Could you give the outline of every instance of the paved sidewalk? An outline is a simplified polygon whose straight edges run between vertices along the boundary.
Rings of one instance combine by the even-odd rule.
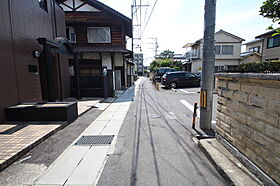
[[[116,141],[117,135],[122,125],[124,119],[132,101],[134,97],[135,93],[135,87],[133,86],[126,91],[121,95],[88,127],[63,153],[47,170],[37,181],[35,181],[34,185],[92,185],[96,184],[99,176],[107,159],[107,154],[113,153],[114,149],[114,145]],[[83,145],[85,146],[76,145],[76,142],[83,136],[95,136],[97,135],[114,135],[113,141],[111,145],[99,145],[101,146]]]
[[[14,162],[27,152],[47,138],[58,130],[66,124],[66,122],[18,122],[14,124],[8,123],[0,124],[0,142],[1,140],[0,147],[0,171],[2,170]]]
[[[56,121],[50,122],[41,122],[43,121],[33,122],[28,121],[24,122],[11,122],[1,123],[0,126],[0,171],[1,171],[13,163],[33,148],[50,136],[67,125],[67,122]],[[99,104],[98,103],[104,99],[100,98],[93,98],[95,99],[79,100],[78,103],[78,114],[80,115],[86,112],[94,106]]]

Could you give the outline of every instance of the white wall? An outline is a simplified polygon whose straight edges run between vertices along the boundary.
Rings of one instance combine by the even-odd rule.
[[[115,65],[116,66],[123,66],[124,62],[123,64],[124,57],[123,59],[123,54],[119,53],[114,53]]]
[[[109,53],[102,53],[102,67],[106,66],[108,70],[112,70],[112,69],[111,54]]]
[[[198,60],[196,60],[192,62],[192,66],[191,71],[192,72],[194,73],[199,71],[200,69],[201,67],[202,69],[202,60],[200,59]]]
[[[100,60],[100,53],[83,53],[82,56],[83,59],[89,59]]]
[[[260,40],[262,41],[258,41],[253,43],[246,44],[246,51],[249,51],[249,48],[256,47],[260,46],[260,53],[262,53],[262,42],[264,41]]]

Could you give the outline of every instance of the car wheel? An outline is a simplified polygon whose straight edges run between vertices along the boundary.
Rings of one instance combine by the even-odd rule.
[[[171,82],[170,85],[170,87],[175,89],[177,86],[178,85],[174,82]]]

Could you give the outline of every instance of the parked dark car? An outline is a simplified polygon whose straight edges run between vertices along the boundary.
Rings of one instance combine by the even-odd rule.
[[[161,83],[165,86],[169,88],[183,87],[192,86],[200,86],[200,82],[201,78],[192,73],[188,72],[176,71],[178,72],[173,72],[167,73],[162,76]]]
[[[161,81],[162,76],[166,73],[170,72],[174,72],[178,70],[168,67],[162,67],[158,69],[157,69],[155,73],[155,80],[159,82]]]

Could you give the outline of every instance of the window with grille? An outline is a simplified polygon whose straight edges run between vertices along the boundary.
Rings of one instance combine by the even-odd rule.
[[[89,26],[87,35],[88,37],[88,43],[111,43],[111,36],[110,27],[90,27]]]

